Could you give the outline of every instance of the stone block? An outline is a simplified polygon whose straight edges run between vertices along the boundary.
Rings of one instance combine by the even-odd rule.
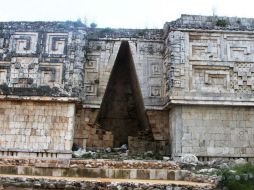
[[[130,169],[130,179],[137,179],[137,169]]]
[[[147,170],[138,169],[137,172],[137,179],[149,179],[150,177],[150,172],[151,171]]]

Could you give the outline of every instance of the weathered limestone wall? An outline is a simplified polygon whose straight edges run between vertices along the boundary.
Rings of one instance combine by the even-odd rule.
[[[0,156],[16,156],[62,158],[71,157],[71,150],[73,143],[73,133],[75,122],[75,103],[67,103],[77,101],[83,92],[83,71],[86,37],[85,27],[82,23],[74,22],[2,22],[0,24],[0,104]]]
[[[254,157],[254,135],[253,137],[254,129],[254,107],[241,107],[205,106],[182,106],[177,106],[172,109],[170,113],[171,117],[170,122],[170,132],[172,140],[172,152],[174,156],[179,156],[190,153],[198,156],[211,157]]]
[[[169,111],[165,110],[147,110],[147,114],[150,126],[153,134],[154,140],[159,141],[164,141],[168,143],[169,137],[169,127],[168,129],[169,123]]]
[[[19,101],[0,101],[0,156],[15,156],[20,157],[24,156],[29,157],[46,157],[63,158],[71,156],[70,152],[73,144],[73,138],[75,119],[75,103],[47,102]]]
[[[254,105],[253,87],[254,81],[254,54],[253,37],[254,24],[253,19],[187,15],[183,15],[178,20],[165,24],[164,28],[165,50],[164,64],[167,72],[167,79],[168,88],[166,93],[170,101],[170,135],[172,146],[172,153],[175,157],[186,153],[190,153],[206,157],[218,156],[225,157],[254,157],[253,140],[253,121],[254,116],[252,107],[246,107]]]
[[[74,130],[74,142],[76,147],[83,148],[89,148],[93,147],[102,148],[113,147],[113,136],[111,132],[101,128],[102,127],[98,125],[96,121],[97,116],[99,112],[99,109],[90,108],[86,108],[84,109],[78,109],[77,111],[76,118],[76,122]]]

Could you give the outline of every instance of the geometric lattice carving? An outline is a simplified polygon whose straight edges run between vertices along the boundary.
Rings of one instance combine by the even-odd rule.
[[[231,72],[231,86],[236,92],[241,93],[251,93],[254,89],[254,65],[250,63],[235,63],[233,68]]]
[[[20,32],[16,32],[15,34],[11,36],[11,50],[16,53],[21,54],[27,54],[36,53],[38,37],[38,33]]]
[[[51,54],[58,54],[60,55],[65,54],[65,51],[68,37],[66,33],[48,33],[47,36],[46,53]]]

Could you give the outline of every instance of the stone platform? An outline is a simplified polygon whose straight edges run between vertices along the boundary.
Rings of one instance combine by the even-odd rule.
[[[25,188],[50,189],[48,185],[53,184],[51,189],[65,189],[69,184],[71,189],[81,189],[85,186],[92,190],[94,186],[102,185],[107,190],[113,184],[112,188],[125,186],[131,189],[140,187],[142,189],[147,189],[148,184],[156,184],[150,186],[159,189],[170,189],[174,190],[187,189],[198,189],[193,182],[199,183],[199,189],[208,189],[216,184],[215,180],[207,176],[192,177],[193,173],[190,171],[181,169],[175,162],[167,161],[126,160],[122,161],[106,160],[94,160],[56,159],[26,159],[2,158],[0,161],[0,185],[3,184],[2,189],[20,189]],[[182,184],[179,186],[174,184],[177,183]],[[36,184],[40,184],[37,188]],[[121,185],[115,185],[119,183]]]

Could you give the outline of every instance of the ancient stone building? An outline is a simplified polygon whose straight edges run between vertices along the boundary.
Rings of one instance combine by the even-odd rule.
[[[70,158],[72,147],[93,148],[118,147],[127,143],[131,153],[152,150],[175,157],[190,153],[196,155],[201,159],[216,157],[243,157],[254,158],[254,43],[254,19],[182,15],[177,21],[165,23],[164,29],[96,29],[88,28],[77,22],[16,22],[0,23],[0,156]]]

